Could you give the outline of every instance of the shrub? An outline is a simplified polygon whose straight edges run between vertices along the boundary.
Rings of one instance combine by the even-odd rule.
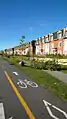
[[[54,60],[52,61],[46,61],[43,66],[43,69],[55,70],[59,70],[57,71],[61,70],[61,68],[60,64],[56,63],[58,62]]]
[[[37,68],[38,69],[42,69],[43,67],[42,62],[32,61],[31,62],[31,67]]]

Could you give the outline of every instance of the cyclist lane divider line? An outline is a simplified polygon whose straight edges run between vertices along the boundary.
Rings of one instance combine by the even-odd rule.
[[[4,71],[5,74],[8,80],[14,91],[18,98],[25,110],[29,118],[30,119],[35,119],[35,118],[32,112],[29,108],[27,104],[23,98],[14,84],[11,79],[7,72],[8,71]]]

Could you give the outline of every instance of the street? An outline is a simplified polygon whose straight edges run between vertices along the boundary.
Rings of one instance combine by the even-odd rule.
[[[17,66],[11,65],[6,61],[0,58],[0,97],[2,98],[5,110],[6,119],[10,119],[8,118],[12,117],[12,119],[67,119],[67,101],[64,101],[60,99],[52,93],[52,92],[45,88],[37,84],[25,74],[17,68],[15,67]],[[44,80],[46,80],[45,78]]]

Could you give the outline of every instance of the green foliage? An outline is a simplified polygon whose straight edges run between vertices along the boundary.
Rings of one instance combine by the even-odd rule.
[[[25,39],[25,36],[22,36],[22,39]]]
[[[54,59],[53,61],[47,61],[44,63],[45,62],[32,61],[31,62],[31,67],[37,68],[38,69],[51,70],[61,70],[61,66],[58,64],[57,63]]]
[[[24,41],[25,37],[26,36],[22,36],[22,38],[20,40],[20,45],[22,45]]]

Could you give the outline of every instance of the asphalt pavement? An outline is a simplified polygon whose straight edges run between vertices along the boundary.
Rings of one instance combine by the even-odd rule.
[[[33,85],[32,81],[34,81],[31,79],[25,74],[13,65],[11,65],[6,61],[0,58],[0,97],[2,98],[5,109],[6,119],[10,118],[8,117],[13,117],[13,119],[67,119],[67,101],[64,101],[60,99],[52,93],[52,92],[45,88],[35,83]]]

